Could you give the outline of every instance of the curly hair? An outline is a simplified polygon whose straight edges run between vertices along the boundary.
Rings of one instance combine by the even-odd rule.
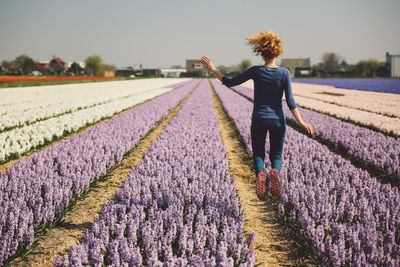
[[[257,55],[261,54],[264,58],[269,59],[275,58],[283,54],[284,49],[283,48],[282,44],[282,40],[275,32],[271,31],[267,31],[265,32],[261,32],[258,34],[246,39],[248,41],[248,45],[251,45],[252,47],[253,52]]]

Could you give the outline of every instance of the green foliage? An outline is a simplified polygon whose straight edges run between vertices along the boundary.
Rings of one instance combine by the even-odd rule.
[[[21,72],[17,66],[17,65],[15,61],[16,60],[10,61],[3,60],[0,67],[0,73],[4,75],[13,74],[21,74]]]
[[[104,74],[104,67],[102,62],[102,58],[98,55],[93,55],[86,58],[85,63],[86,64],[85,71],[91,76],[103,76]]]
[[[27,75],[31,73],[33,72],[31,71],[37,70],[37,67],[33,59],[28,56],[24,54],[15,58],[15,64],[18,69],[20,69],[23,75]]]
[[[74,74],[76,76],[80,76],[84,73],[84,69],[76,62],[71,63],[70,72]]]
[[[228,69],[227,67],[223,65],[219,65],[218,67],[217,65],[217,69],[224,75],[227,75],[228,73]]]
[[[336,53],[330,52],[326,52],[328,53],[324,53],[322,57],[322,61],[325,67],[326,72],[330,73],[335,72],[337,72],[339,69],[339,63],[340,57]]]
[[[364,77],[376,77],[376,73],[379,66],[379,64],[378,60],[374,59],[370,59],[366,60],[360,60],[355,66],[355,71],[357,75]]]
[[[250,60],[248,59],[244,59],[244,61],[243,59],[239,65],[239,67],[241,72],[244,71],[249,68],[252,64]]]

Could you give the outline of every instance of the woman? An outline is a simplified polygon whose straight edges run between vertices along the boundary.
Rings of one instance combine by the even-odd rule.
[[[303,121],[301,117],[292,94],[290,71],[275,64],[275,59],[283,53],[282,40],[277,34],[271,31],[267,31],[246,39],[251,46],[256,55],[261,55],[265,63],[265,65],[253,66],[234,77],[230,79],[220,73],[215,67],[212,61],[207,57],[202,57],[202,62],[222,83],[228,87],[236,86],[250,79],[254,79],[254,101],[251,125],[251,133],[254,167],[256,175],[256,192],[259,199],[264,200],[266,195],[267,185],[274,196],[279,197],[281,192],[281,184],[279,178],[279,174],[282,163],[282,153],[286,128],[286,122],[283,110],[282,100],[283,92],[285,92],[286,102],[297,121],[309,134],[313,134],[314,130],[311,125]],[[270,150],[269,155],[272,166],[267,181],[267,176],[264,172],[265,146],[266,135],[269,131]]]

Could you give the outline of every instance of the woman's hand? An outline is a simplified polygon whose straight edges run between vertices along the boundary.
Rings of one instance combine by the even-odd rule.
[[[204,66],[210,71],[222,82],[223,75],[216,69],[210,58],[203,56],[201,59]]]
[[[300,126],[306,129],[307,132],[312,135],[314,134],[314,128],[309,124],[304,122],[299,112],[297,107],[291,110],[291,111]]]
[[[216,69],[213,63],[210,58],[209,58],[205,56],[204,55],[201,59],[203,64],[208,70],[212,71],[216,70]]]
[[[313,127],[311,127],[313,126],[307,123],[303,122],[300,124],[303,128],[305,128],[308,133],[312,135],[315,133],[313,132],[315,132]]]

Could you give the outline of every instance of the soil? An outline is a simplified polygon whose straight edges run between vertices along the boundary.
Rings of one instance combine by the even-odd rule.
[[[197,87],[196,85],[192,90],[175,108],[171,110],[167,117],[149,133],[146,137],[142,139],[134,149],[132,149],[122,161],[120,165],[111,172],[109,177],[106,181],[100,182],[95,187],[90,189],[89,193],[85,197],[78,201],[74,207],[64,216],[63,222],[46,234],[38,237],[38,245],[25,259],[19,258],[14,261],[16,266],[53,266],[53,260],[56,255],[63,255],[68,253],[69,247],[80,242],[83,236],[83,231],[90,230],[95,216],[100,212],[102,204],[106,204],[114,199],[114,194],[116,190],[122,187],[124,181],[128,176],[131,171],[132,166],[139,164],[142,159],[144,154],[162,131],[174,117],[186,100],[187,100]]]
[[[278,202],[269,198],[265,201],[259,200],[256,194],[255,185],[255,176],[251,158],[250,157],[241,143],[236,129],[227,114],[226,114],[220,101],[212,88],[214,100],[214,105],[217,112],[220,126],[220,133],[227,150],[230,174],[235,180],[235,185],[240,198],[245,217],[244,232],[248,234],[254,232],[255,236],[254,248],[256,253],[256,265],[261,266],[306,266],[313,265],[311,261],[306,258],[302,247],[296,244],[295,234],[287,227],[283,225],[277,208]]]

